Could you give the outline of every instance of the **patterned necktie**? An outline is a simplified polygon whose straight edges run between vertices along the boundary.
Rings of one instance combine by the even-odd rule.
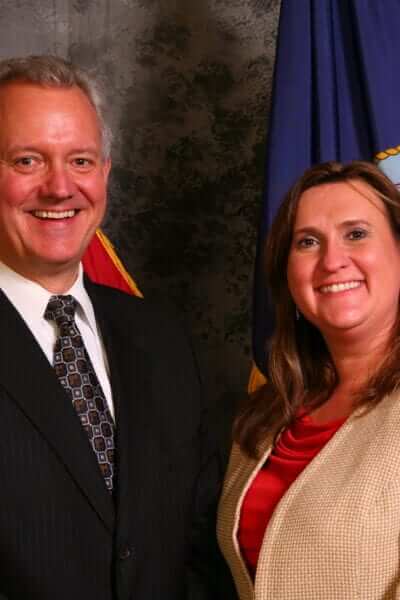
[[[114,455],[114,424],[102,389],[86,349],[81,335],[75,321],[75,314],[77,302],[72,295],[57,295],[50,298],[44,316],[46,320],[54,321],[58,328],[58,335],[54,349],[53,365],[58,378],[71,400],[73,405],[88,436],[90,443],[95,454],[107,488],[111,493],[113,489]]]

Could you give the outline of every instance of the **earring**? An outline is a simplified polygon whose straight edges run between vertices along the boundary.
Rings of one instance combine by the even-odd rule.
[[[299,310],[298,309],[296,305],[295,309],[295,313],[296,321],[298,321],[299,320],[301,315],[300,314]]]

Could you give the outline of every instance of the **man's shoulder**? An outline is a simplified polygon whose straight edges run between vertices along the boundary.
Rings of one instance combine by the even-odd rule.
[[[101,310],[104,316],[116,323],[124,324],[128,331],[133,327],[138,337],[142,331],[147,336],[155,333],[159,336],[173,338],[182,336],[186,338],[185,329],[182,319],[174,305],[166,299],[161,297],[151,298],[140,298],[110,287],[90,282],[84,282],[96,312]]]
[[[149,313],[155,313],[174,312],[172,304],[166,300],[158,296],[155,300],[151,298],[144,298],[134,295],[128,293],[112,287],[92,282],[85,277],[85,286],[93,302],[99,302],[108,303],[130,311],[138,311],[142,314]]]
[[[130,294],[117,289],[90,281],[86,276],[84,280],[85,287],[88,292],[91,299],[95,304],[97,302],[115,304],[122,307],[126,306],[129,311],[135,304],[139,308],[143,302],[142,298]]]

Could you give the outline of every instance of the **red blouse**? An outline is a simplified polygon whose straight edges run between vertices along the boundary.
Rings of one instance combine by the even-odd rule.
[[[248,567],[250,574],[254,577],[265,530],[277,504],[291,484],[330,439],[346,419],[335,420],[322,425],[314,423],[311,417],[307,415],[302,415],[292,425],[282,433],[266,462],[257,475],[246,493],[242,506],[238,534],[238,539],[242,554]]]

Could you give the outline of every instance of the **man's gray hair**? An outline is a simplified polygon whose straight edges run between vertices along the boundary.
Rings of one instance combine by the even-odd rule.
[[[0,87],[5,84],[18,81],[53,87],[67,88],[75,86],[79,87],[87,97],[97,113],[100,127],[102,143],[102,150],[104,158],[108,158],[111,152],[112,134],[111,130],[107,123],[104,110],[104,101],[96,81],[86,72],[67,61],[54,55],[32,55],[26,57],[5,59],[0,62]]]

